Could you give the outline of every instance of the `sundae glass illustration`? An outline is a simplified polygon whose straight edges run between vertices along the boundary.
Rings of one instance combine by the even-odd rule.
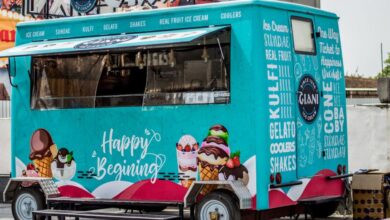
[[[73,156],[73,152],[69,152],[67,148],[61,148],[55,158],[51,164],[51,169],[54,177],[59,180],[69,180],[73,178],[76,172],[76,163]]]
[[[195,138],[190,135],[185,135],[181,137],[176,145],[178,165],[178,171],[181,175],[183,177],[181,181],[180,180],[181,185],[187,188],[189,188],[194,180],[196,180],[197,176],[197,158],[198,154],[199,146],[198,142],[196,142]]]

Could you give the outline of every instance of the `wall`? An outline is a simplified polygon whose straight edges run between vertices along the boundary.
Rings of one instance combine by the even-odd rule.
[[[282,1],[291,2],[301,4],[308,5],[314,7],[320,8],[320,0],[280,0]]]
[[[377,168],[384,171],[390,171],[390,106],[385,106],[379,107],[374,105],[368,106],[348,106],[347,111],[348,117],[349,163],[349,170],[353,172],[359,169]]]
[[[131,10],[131,6],[138,6],[134,8],[141,8],[146,6],[148,2],[153,4],[154,0],[99,0],[99,7],[96,7],[91,11],[87,13],[88,15],[100,13],[110,13],[114,12]],[[48,9],[50,15],[69,16],[76,16],[85,15],[85,13],[78,14],[75,10],[71,8],[70,1],[57,0],[53,0]],[[44,16],[46,13],[45,12],[46,4],[47,0],[25,0],[23,4],[23,8],[24,14],[34,15],[34,14],[38,13]],[[320,8],[320,0],[280,0],[283,1],[292,2],[300,4],[303,4],[315,7]],[[161,8],[166,7],[166,4],[162,4],[167,0],[157,0],[154,6]],[[57,16],[47,16],[50,18],[54,18]],[[221,1],[231,1],[229,0],[218,0]],[[176,2],[180,0],[175,0]]]
[[[11,172],[10,163],[11,158],[10,151],[11,128],[10,113],[10,102],[8,101],[0,101],[0,176],[3,175],[9,174]],[[9,83],[8,75],[6,69],[0,69],[0,83],[4,83],[6,87],[8,94],[11,95],[11,87]]]
[[[11,98],[11,96],[12,88],[9,82],[9,79],[8,74],[6,69],[2,68],[0,68],[0,83],[4,83],[5,86],[7,91]]]
[[[0,175],[7,174],[11,172],[10,164],[11,156],[10,146],[11,132],[11,120],[9,119],[0,119],[0,132],[1,130],[0,137]]]

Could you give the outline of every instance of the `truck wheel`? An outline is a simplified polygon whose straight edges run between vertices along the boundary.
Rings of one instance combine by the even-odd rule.
[[[326,218],[333,214],[336,211],[339,204],[339,202],[337,201],[332,201],[334,202],[329,202],[321,204],[316,205],[311,208],[311,216],[314,218]]]
[[[200,202],[196,204],[196,219],[201,220],[241,220],[240,214],[240,210],[235,200],[228,194],[224,192],[218,191],[220,192],[213,192],[205,196]]]
[[[12,205],[12,213],[15,220],[31,220],[32,218],[32,212],[36,210],[40,210],[44,209],[45,206],[44,201],[44,197],[41,192],[40,193],[37,189],[29,188],[25,188],[20,190],[19,190],[13,200]]]

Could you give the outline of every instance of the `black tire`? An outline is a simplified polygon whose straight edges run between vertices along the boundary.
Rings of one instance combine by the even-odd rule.
[[[215,211],[221,217],[217,219],[230,220],[240,220],[241,218],[240,214],[240,210],[236,199],[227,193],[222,191],[215,191],[208,194],[198,203],[196,205],[196,220],[204,220],[211,219],[206,216],[210,215],[211,211]]]
[[[339,203],[339,201],[331,201],[333,202],[329,202],[312,206],[311,209],[311,213],[310,213],[313,218],[326,218],[333,214],[337,210]]]
[[[38,189],[34,188],[24,188],[17,191],[15,196],[12,202],[12,213],[15,220],[31,220],[32,218],[32,211],[37,210],[41,210],[45,208],[45,201],[44,196]]]

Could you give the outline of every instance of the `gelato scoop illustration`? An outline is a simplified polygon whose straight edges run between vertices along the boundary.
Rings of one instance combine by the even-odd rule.
[[[240,158],[240,152],[238,151],[239,152],[232,153],[230,157],[225,165],[220,171],[218,177],[219,175],[219,180],[238,180],[242,181],[245,186],[249,183],[249,179],[248,170],[245,166],[242,165],[239,158]]]
[[[196,141],[194,137],[190,135],[185,135],[181,137],[176,145],[178,165],[178,169],[179,173],[183,174],[184,177],[182,181],[181,179],[181,183],[184,187],[189,188],[193,181],[196,180],[197,176],[197,158],[199,149],[199,145]]]
[[[209,130],[208,135],[209,136],[214,136],[219,137],[225,140],[226,143],[228,143],[228,139],[229,135],[227,129],[222,125],[218,125],[220,124],[212,126]]]
[[[26,166],[26,170],[23,170],[22,173],[24,177],[39,177],[39,175],[34,165],[34,164],[31,163]]]
[[[22,170],[22,176],[25,177],[39,177],[39,175],[34,165],[35,164],[29,163],[26,167],[26,169]],[[24,187],[31,187],[31,186],[35,184],[33,183],[35,182],[25,181],[20,184]]]
[[[54,177],[57,179],[62,180],[67,180],[72,179],[76,172],[76,164],[73,156],[73,152],[68,152],[70,151],[66,148],[61,148],[58,152],[57,156],[56,156],[51,165],[52,172]]]
[[[229,158],[230,150],[225,140],[219,137],[215,136],[208,136],[203,142],[201,147],[198,153],[198,167],[201,181],[205,181],[218,180],[219,169],[225,165]],[[204,188],[204,190],[200,193],[206,194],[212,190],[213,186],[209,185],[209,186]]]
[[[53,154],[56,154],[56,147],[53,142],[52,138],[48,131],[44,129],[37,129],[33,134],[30,141],[30,148],[31,152],[29,157],[31,161],[32,160],[36,170],[37,170],[40,177],[52,177],[52,173],[50,167],[50,165],[53,160]]]

